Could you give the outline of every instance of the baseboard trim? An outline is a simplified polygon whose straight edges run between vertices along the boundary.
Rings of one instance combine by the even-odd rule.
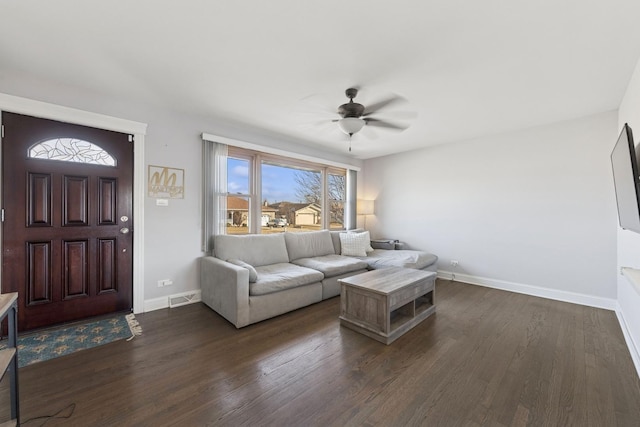
[[[187,303],[190,304],[202,301],[201,300],[201,291],[199,288],[198,290],[190,291],[166,296],[148,300],[144,300],[144,312],[148,312],[166,308],[169,308],[169,303],[170,299],[182,296],[187,295],[195,294],[194,298]]]
[[[461,282],[529,295],[587,306],[615,311],[617,307],[617,300],[599,297],[583,294],[564,291],[511,282],[500,280],[445,271],[438,271],[437,277],[451,281],[455,273],[455,280]]]
[[[628,348],[630,352],[633,363],[640,378],[640,346],[634,341],[633,337],[629,331],[621,306],[618,303],[615,311],[625,339]]]
[[[168,308],[169,304],[168,301],[168,297],[159,297],[161,298],[157,298],[149,300],[145,300],[144,303],[144,311],[142,312],[148,312],[157,310],[165,308]]]

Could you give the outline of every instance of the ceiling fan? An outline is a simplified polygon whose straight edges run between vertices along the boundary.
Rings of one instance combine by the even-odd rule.
[[[398,95],[394,95],[372,104],[366,107],[352,100],[358,95],[358,89],[354,88],[349,88],[344,92],[349,99],[348,103],[343,104],[338,107],[338,114],[342,117],[331,121],[337,122],[339,129],[350,137],[361,130],[366,125],[398,131],[402,131],[410,126],[407,124],[394,123],[387,120],[383,120],[372,116],[377,115],[379,112],[392,104],[400,102],[406,102],[406,99]]]
[[[356,134],[361,134],[370,139],[375,139],[379,136],[374,129],[378,129],[402,132],[410,126],[407,120],[417,118],[417,113],[413,111],[407,111],[401,108],[409,104],[406,98],[390,92],[385,96],[364,105],[354,100],[361,90],[357,86],[346,89],[345,94],[349,101],[337,107],[331,107],[333,103],[324,95],[316,94],[308,96],[300,100],[293,112],[299,125],[318,132],[344,133],[349,140],[349,151],[351,151],[351,139]],[[365,95],[369,94],[368,90]]]

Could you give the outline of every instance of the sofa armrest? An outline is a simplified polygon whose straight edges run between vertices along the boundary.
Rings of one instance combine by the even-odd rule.
[[[249,324],[249,273],[247,269],[210,256],[201,257],[201,297],[203,302],[225,318],[239,328]]]

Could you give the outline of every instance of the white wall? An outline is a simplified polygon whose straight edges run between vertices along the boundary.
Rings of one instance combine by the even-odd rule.
[[[439,272],[447,277],[452,258],[459,261],[455,276],[463,281],[614,309],[616,294],[615,268],[616,264],[615,200],[609,155],[616,139],[617,113],[609,112],[575,120],[452,144],[443,145],[365,161],[360,198],[375,199],[375,216],[367,218],[367,224],[375,237],[399,238],[414,247],[431,251],[439,256]]]
[[[202,199],[202,144],[200,134],[204,132],[277,148],[332,161],[360,166],[362,162],[300,145],[300,141],[292,141],[278,135],[266,136],[264,131],[256,130],[246,125],[217,121],[213,118],[173,112],[169,106],[141,104],[120,99],[111,99],[97,93],[82,92],[74,88],[60,86],[52,82],[28,80],[22,76],[0,75],[0,92],[8,94],[140,122],[148,124],[145,146],[145,166],[150,164],[185,169],[185,199],[171,199],[169,207],[157,207],[154,199],[145,196],[144,235],[144,299],[148,302],[147,307],[160,307],[166,296],[200,289],[198,259],[201,255]],[[172,287],[157,288],[157,280],[170,279],[175,283]]]
[[[637,369],[640,375],[640,288],[635,287],[622,275],[616,274],[617,278],[618,314]],[[640,139],[640,62],[639,60],[619,109],[618,122],[618,129],[620,129],[627,122],[635,133],[634,138],[637,146]],[[640,270],[640,234],[629,231],[623,230],[618,227],[617,238],[617,274],[620,267],[632,267]]]

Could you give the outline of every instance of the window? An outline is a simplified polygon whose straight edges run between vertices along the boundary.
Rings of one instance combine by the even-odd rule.
[[[227,234],[249,234],[250,226],[251,195],[250,188],[250,170],[251,158],[244,158],[232,157],[233,153],[230,152],[227,161],[227,189],[226,214],[226,220]]]
[[[271,159],[262,161],[261,169],[262,175],[262,190],[261,197],[263,201],[262,212],[265,219],[269,217],[268,224],[263,224],[261,232],[266,233],[280,232],[285,230],[306,231],[319,230],[323,228],[322,215],[322,173],[321,169],[305,168],[285,163],[284,159],[275,160]]]
[[[212,252],[212,236],[223,234],[302,232],[312,230],[353,228],[356,223],[356,192],[357,168],[346,165],[345,169],[335,164],[329,165],[303,159],[303,154],[296,158],[239,147],[251,144],[203,133],[203,185],[205,197],[203,201],[203,251]]]
[[[346,170],[308,162],[233,147],[229,147],[227,166],[227,226],[226,230],[228,234],[258,233],[280,233],[286,231],[304,232],[329,228],[336,229],[344,229],[344,216],[346,176]]]
[[[344,229],[345,225],[344,221],[345,217],[346,191],[346,172],[333,169],[328,171],[328,201],[329,207],[328,211],[329,215],[329,229]]]
[[[87,141],[71,138],[58,138],[48,140],[35,144],[29,148],[28,157],[32,158],[71,162],[109,166],[116,166],[116,161],[109,153],[97,145]]]

